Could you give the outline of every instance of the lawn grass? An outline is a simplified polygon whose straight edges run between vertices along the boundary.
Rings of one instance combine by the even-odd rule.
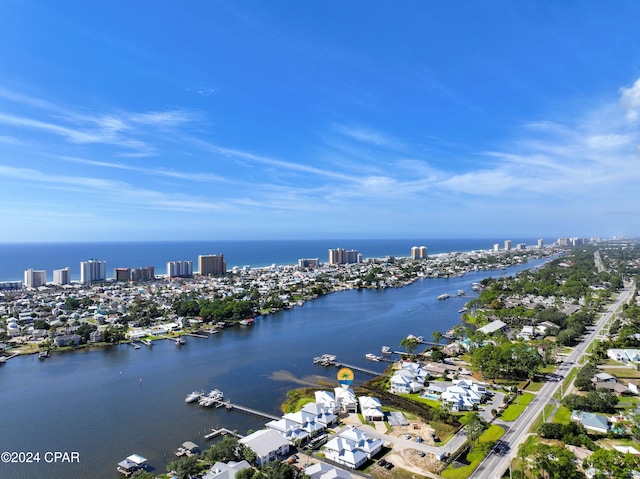
[[[522,413],[525,409],[528,404],[533,400],[534,395],[530,393],[524,393],[517,396],[515,400],[505,409],[501,415],[501,419],[508,422],[516,420]]]
[[[640,378],[640,373],[637,369],[629,368],[611,368],[603,367],[602,370],[618,378],[629,379],[636,379]]]
[[[536,392],[541,390],[545,383],[544,381],[540,382],[536,381],[531,381],[527,387],[526,386],[525,391],[527,391]]]
[[[497,425],[491,425],[480,437],[476,442],[472,451],[467,454],[466,459],[469,465],[461,467],[454,468],[450,465],[441,473],[441,477],[448,479],[465,479],[470,476],[479,464],[486,456],[495,442],[502,437],[504,433],[504,429]]]
[[[557,423],[564,424],[568,424],[572,421],[570,419],[572,411],[568,409],[561,405],[557,410],[553,418],[552,422]]]
[[[399,396],[404,397],[413,401],[427,405],[433,408],[440,408],[442,407],[440,402],[436,400],[421,397],[417,394],[399,394]]]

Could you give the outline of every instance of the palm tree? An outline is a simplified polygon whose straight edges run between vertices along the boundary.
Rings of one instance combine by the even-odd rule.
[[[443,337],[443,334],[439,331],[434,331],[431,336],[432,336],[432,339],[437,343],[435,344],[439,346],[439,343]]]

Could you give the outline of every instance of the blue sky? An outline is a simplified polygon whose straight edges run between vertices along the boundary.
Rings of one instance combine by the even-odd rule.
[[[640,228],[640,67],[639,2],[599,2],[273,1],[38,1],[7,0],[0,2],[0,196],[0,242],[33,241],[361,238],[531,237],[638,235]]]

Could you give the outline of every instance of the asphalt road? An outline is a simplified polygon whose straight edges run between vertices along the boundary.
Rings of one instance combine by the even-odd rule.
[[[624,288],[616,299],[602,315],[593,329],[573,350],[561,363],[556,371],[555,381],[545,383],[530,404],[516,421],[509,426],[505,426],[505,433],[500,442],[492,450],[471,475],[469,479],[498,479],[507,471],[512,459],[516,457],[519,445],[525,440],[533,423],[545,406],[554,401],[553,396],[562,386],[562,381],[571,370],[577,366],[580,359],[592,341],[598,337],[606,324],[623,303],[628,301],[633,293],[633,288]]]

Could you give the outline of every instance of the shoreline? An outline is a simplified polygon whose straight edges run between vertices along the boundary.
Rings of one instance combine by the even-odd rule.
[[[20,293],[20,301],[25,301],[24,294],[48,298],[50,302],[54,299],[67,298],[84,294],[83,299],[91,302],[94,313],[91,318],[90,308],[83,310],[82,316],[76,312],[66,319],[66,311],[58,312],[64,323],[56,326],[56,317],[42,312],[35,313],[39,320],[52,323],[47,333],[32,328],[25,334],[3,340],[15,346],[6,349],[13,354],[28,355],[43,351],[64,352],[90,348],[103,348],[118,344],[133,344],[137,341],[167,339],[167,335],[174,337],[197,333],[205,326],[209,328],[237,326],[243,319],[205,322],[193,316],[179,317],[174,313],[162,316],[160,321],[150,322],[156,326],[171,325],[162,335],[146,334],[136,321],[128,321],[125,328],[131,336],[122,336],[118,342],[87,341],[69,346],[53,346],[52,341],[63,335],[74,335],[81,325],[90,325],[98,330],[118,327],[124,313],[113,314],[101,309],[106,299],[134,291],[137,296],[169,295],[168,304],[152,300],[152,305],[169,308],[184,294],[215,297],[220,294],[241,294],[251,288],[252,292],[259,288],[265,289],[259,295],[260,301],[270,301],[253,311],[251,317],[267,317],[271,314],[296,307],[325,295],[350,289],[373,289],[396,288],[410,285],[419,279],[460,277],[470,272],[504,270],[510,266],[526,264],[532,260],[552,257],[561,250],[552,248],[506,252],[483,251],[442,253],[418,260],[403,258],[391,262],[375,259],[362,263],[312,268],[299,268],[293,265],[255,268],[222,276],[158,280],[137,284],[111,282],[87,284],[75,284],[64,287],[44,288],[16,291],[16,297]],[[8,324],[17,324],[11,318],[3,320],[6,334]],[[20,351],[20,344],[30,343],[30,350]],[[286,292],[273,301],[274,291],[282,292],[283,288]],[[100,298],[98,307],[93,305]],[[20,327],[25,328],[28,320]]]

